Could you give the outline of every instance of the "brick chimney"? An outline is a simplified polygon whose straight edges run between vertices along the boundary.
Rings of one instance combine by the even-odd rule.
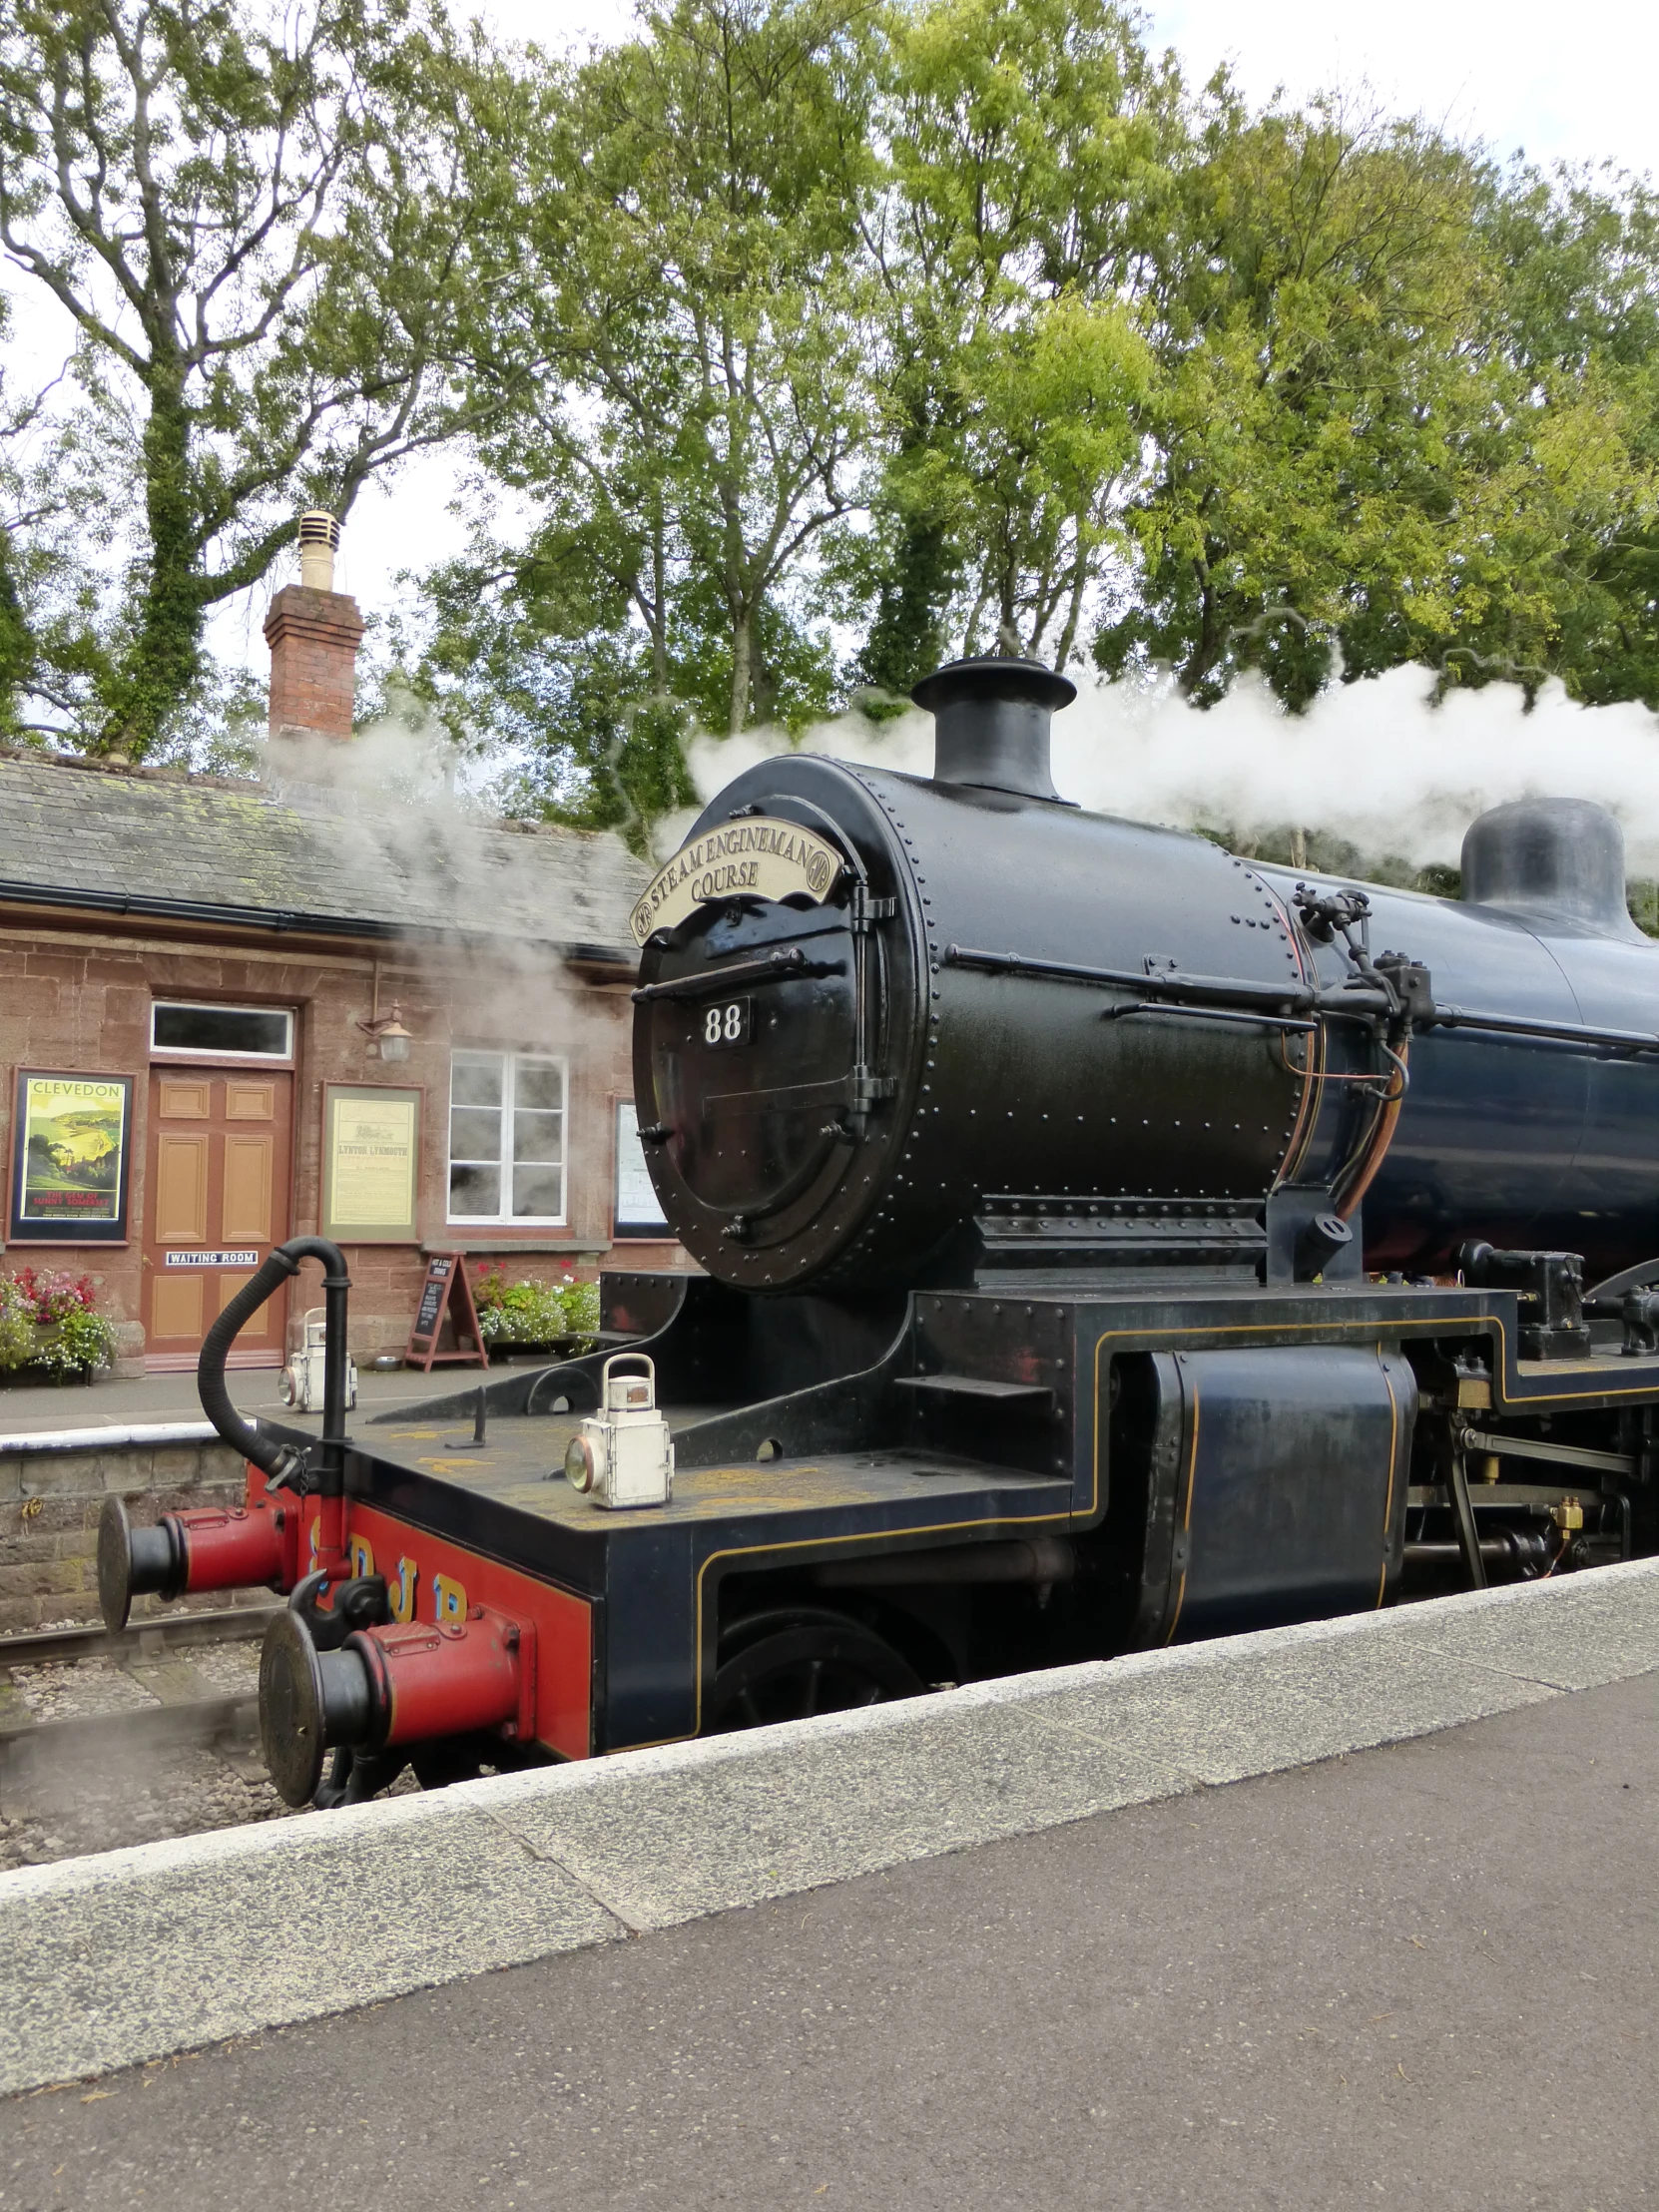
[[[351,738],[355,661],[364,625],[354,599],[333,590],[334,553],[339,541],[339,525],[333,516],[312,509],[301,516],[298,525],[301,580],[275,595],[263,631],[273,653],[268,724],[272,737],[316,735],[343,741]]]

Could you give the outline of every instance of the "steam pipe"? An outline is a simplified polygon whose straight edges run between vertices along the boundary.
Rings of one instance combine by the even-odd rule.
[[[346,1382],[349,1278],[344,1257],[337,1245],[321,1236],[291,1240],[280,1249],[296,1263],[303,1258],[315,1258],[324,1266],[325,1348],[323,1418],[316,1489],[320,1495],[337,1497],[343,1494],[344,1477]]]
[[[299,1269],[283,1247],[276,1249],[243,1288],[226,1306],[207,1334],[199,1359],[197,1375],[199,1397],[205,1413],[222,1438],[242,1456],[272,1477],[287,1478],[295,1470],[293,1449],[267,1437],[241,1416],[231,1399],[225,1380],[226,1363],[233,1343],[247,1321]]]

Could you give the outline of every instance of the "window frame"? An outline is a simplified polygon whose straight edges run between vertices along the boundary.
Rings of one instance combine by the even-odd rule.
[[[148,1036],[150,1059],[172,1062],[221,1062],[276,1067],[293,1067],[295,1052],[297,1009],[291,1006],[255,1005],[216,1001],[191,1001],[152,997]],[[159,1012],[175,1010],[192,1013],[246,1014],[267,1018],[275,1016],[286,1022],[287,1047],[281,1052],[248,1051],[216,1046],[191,1046],[159,1044],[156,1039],[156,1018]]]
[[[569,1115],[570,1065],[568,1055],[512,1046],[473,1046],[456,1043],[451,1048],[445,1159],[445,1225],[454,1228],[510,1230],[567,1229],[570,1219],[569,1177],[570,1173]],[[520,1165],[512,1151],[511,1130],[516,1107],[519,1065],[525,1062],[558,1069],[560,1081],[560,1212],[555,1215],[519,1215],[510,1210],[512,1194],[508,1188]],[[463,1107],[468,1112],[495,1111],[499,1118],[502,1146],[494,1162],[461,1158],[460,1166],[495,1167],[502,1180],[501,1198],[505,1209],[491,1215],[454,1213],[451,1178],[457,1161],[453,1149],[456,1062],[461,1058],[497,1060],[502,1065],[502,1096],[499,1108]],[[552,1163],[525,1161],[525,1168],[546,1170]]]

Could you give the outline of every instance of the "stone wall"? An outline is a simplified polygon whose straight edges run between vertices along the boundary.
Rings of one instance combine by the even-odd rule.
[[[0,1633],[26,1631],[50,1622],[97,1620],[96,1544],[98,1521],[105,1496],[113,1491],[127,1498],[135,1523],[152,1523],[165,1511],[196,1505],[229,1505],[242,1501],[245,1485],[245,1463],[232,1448],[217,1441],[174,1445],[112,1446],[95,1450],[14,1450],[0,1453]],[[158,1609],[159,1600],[142,1597],[134,1606],[135,1618]],[[218,1606],[231,1602],[224,1593],[210,1593],[194,1603]]]

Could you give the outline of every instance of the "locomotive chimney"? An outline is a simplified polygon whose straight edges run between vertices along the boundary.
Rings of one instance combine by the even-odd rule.
[[[969,658],[948,663],[918,683],[910,696],[935,717],[934,782],[996,790],[1040,800],[1057,801],[1049,766],[1051,713],[1073,701],[1077,690],[1070,680],[1036,661],[1008,658]]]

